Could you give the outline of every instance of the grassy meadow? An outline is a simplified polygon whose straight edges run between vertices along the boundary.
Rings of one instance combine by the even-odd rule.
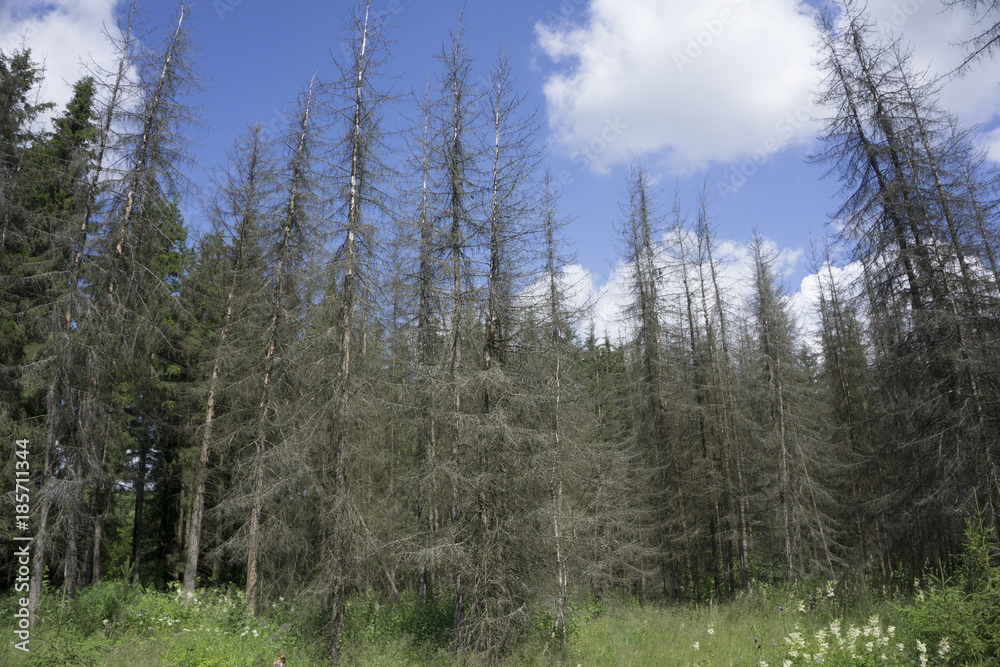
[[[815,664],[842,665],[996,665],[988,619],[998,610],[979,609],[961,580],[948,580],[903,593],[891,587],[858,580],[779,588],[758,584],[751,593],[722,604],[642,605],[631,599],[599,604],[583,601],[573,606],[565,652],[558,638],[546,647],[551,622],[544,610],[537,610],[534,624],[527,629],[516,653],[497,661],[488,656],[457,655],[448,647],[449,605],[441,603],[421,610],[414,598],[382,602],[370,596],[351,599],[343,647],[343,665],[478,665],[482,664],[599,666],[750,665],[764,667]],[[40,610],[41,623],[32,633],[29,654],[12,649],[13,627],[5,620],[1,665],[118,665],[134,667],[185,667],[270,666],[283,649],[290,667],[326,665],[327,613],[309,600],[276,599],[256,618],[246,613],[243,593],[237,589],[202,591],[187,605],[176,587],[165,592],[149,591],[117,581],[90,587],[62,601],[59,591],[48,591]],[[10,597],[3,599],[3,619],[11,619],[15,601]]]

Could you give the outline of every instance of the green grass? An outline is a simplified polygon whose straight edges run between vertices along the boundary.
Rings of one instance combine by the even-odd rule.
[[[548,625],[543,613],[506,664],[591,666],[754,665],[814,664],[819,655],[827,665],[921,665],[915,639],[901,629],[909,599],[864,585],[820,585],[811,592],[818,593],[816,610],[810,610],[808,588],[781,589],[759,586],[754,593],[720,605],[641,605],[628,601],[600,606],[581,601],[572,617],[568,649],[564,655],[556,642],[543,654]],[[6,638],[0,653],[0,666],[95,665],[209,667],[270,665],[282,649],[290,667],[326,666],[326,606],[306,599],[269,601],[258,618],[247,615],[242,591],[200,591],[194,603],[185,606],[178,591],[156,592],[133,589],[121,583],[106,583],[86,589],[60,606],[58,592],[49,592],[41,604],[41,625],[32,632],[30,655],[14,650]],[[447,648],[448,606],[421,611],[412,598],[381,604],[372,595],[351,599],[344,638],[343,665],[415,665],[440,666],[488,664],[482,656],[457,656]],[[950,664],[937,653],[941,646],[927,639],[925,655],[928,665]],[[4,619],[11,618],[13,599],[0,601]],[[905,643],[905,651],[896,650],[896,643]],[[10,625],[1,630],[12,638]]]
[[[571,647],[572,658],[585,665],[653,665],[746,664],[760,651],[756,647],[769,646],[772,641],[777,645],[783,638],[781,621],[777,614],[760,612],[758,600],[741,600],[722,606],[675,607],[661,608],[652,607],[624,609],[604,615],[580,628]]]
[[[722,605],[650,607],[624,609],[605,615],[581,627],[570,651],[571,663],[586,665],[676,666],[703,665],[760,665],[762,661],[770,665],[782,665],[785,660],[792,660],[794,664],[810,664],[801,656],[791,657],[793,633],[815,640],[816,633],[828,627],[831,620],[844,617],[844,608],[833,598],[821,598],[816,612],[810,612],[806,591],[796,595],[771,592],[741,598]],[[889,601],[882,601],[863,610],[874,616],[880,612],[891,616],[896,611]],[[864,623],[841,620],[847,640],[846,627],[864,628]],[[848,664],[829,661],[825,664]]]

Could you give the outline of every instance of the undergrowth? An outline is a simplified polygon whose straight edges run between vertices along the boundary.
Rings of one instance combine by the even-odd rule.
[[[755,585],[753,593],[722,604],[641,605],[630,599],[599,604],[580,598],[570,606],[568,647],[564,653],[559,639],[548,644],[552,618],[548,609],[537,608],[517,650],[504,664],[631,665],[725,665],[784,667],[812,664],[886,666],[1000,665],[1000,569],[996,557],[996,538],[979,512],[968,523],[964,556],[954,576],[939,575],[918,583],[912,593],[858,578],[787,586]],[[177,585],[163,592],[130,585],[131,573],[123,569],[120,579],[90,586],[73,595],[46,589],[27,653],[13,649],[11,618],[18,600],[11,596],[0,599],[1,665],[33,667],[120,665],[140,667],[182,667],[269,666],[283,649],[290,667],[328,665],[329,611],[327,599],[307,595],[265,601],[257,617],[248,613],[243,591],[236,588],[202,589],[187,603]],[[421,605],[412,593],[385,600],[370,593],[350,598],[343,641],[343,663],[353,665],[474,665],[491,663],[490,656],[456,655],[449,645],[452,614],[451,599],[443,598]]]

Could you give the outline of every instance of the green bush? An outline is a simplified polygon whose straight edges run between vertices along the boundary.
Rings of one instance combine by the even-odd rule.
[[[450,640],[453,612],[451,599],[431,600],[422,606],[414,592],[406,592],[397,600],[382,603],[370,592],[351,598],[348,602],[347,619],[344,640],[362,644],[385,645],[402,639],[411,638],[414,642],[444,647]]]
[[[106,626],[118,623],[132,597],[132,588],[120,581],[112,582],[103,581],[81,590],[79,594],[71,599],[66,620],[76,628],[82,635],[89,635],[104,630]]]
[[[931,586],[925,590],[918,584],[913,605],[904,609],[904,621],[907,632],[913,637],[937,646],[944,642],[950,647],[951,660],[956,664],[997,664],[1000,660],[1000,572],[995,553],[996,542],[993,529],[987,525],[983,511],[978,509],[967,522],[963,566],[958,575],[951,577],[942,576],[932,579]]]
[[[61,641],[45,641],[40,643],[33,639],[33,647],[27,658],[25,665],[32,667],[91,667],[102,663],[101,657],[106,653],[108,647],[105,641],[95,637],[83,638],[68,633]]]

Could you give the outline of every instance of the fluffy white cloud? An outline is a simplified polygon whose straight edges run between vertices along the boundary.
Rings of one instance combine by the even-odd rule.
[[[810,140],[817,129],[810,118],[812,96],[818,85],[816,34],[811,8],[800,0],[711,0],[696,3],[683,0],[590,0],[585,22],[541,22],[536,27],[537,44],[560,68],[545,83],[550,126],[556,143],[566,150],[579,167],[601,171],[639,155],[654,156],[674,173],[686,173],[717,163],[733,163],[750,158],[759,163],[783,147]],[[869,0],[869,11],[879,25],[913,43],[914,65],[933,73],[949,73],[964,57],[957,44],[980,29],[963,9],[946,11],[939,0]],[[1000,97],[995,66],[986,63],[973,69],[967,76],[949,81],[942,90],[944,104],[968,122],[983,122],[994,116]]]
[[[657,154],[674,172],[686,172],[707,166],[710,162],[734,162],[760,150],[771,152],[810,134],[807,111],[815,75],[811,10],[795,0],[716,0],[694,3],[683,0],[591,0],[586,25],[537,24],[535,37],[546,54],[565,69],[548,77],[544,91],[548,101],[550,126],[558,143],[571,152],[576,163],[601,170],[640,154]]]
[[[120,0],[0,0],[0,46],[6,54],[25,46],[31,49],[33,58],[45,67],[45,81],[40,92],[42,99],[56,103],[60,110],[72,95],[72,84],[84,74],[81,59],[86,62],[92,57],[99,65],[109,67],[114,61],[114,56],[103,34],[103,25],[114,26],[114,11]]]
[[[604,284],[598,287],[593,272],[579,264],[571,264],[564,266],[557,278],[558,284],[572,319],[571,324],[580,338],[584,339],[588,334],[592,326],[596,337],[600,339],[607,335],[614,341],[620,340],[623,334],[622,323],[618,320],[626,302],[624,293],[620,293],[628,281],[614,275]],[[546,304],[549,298],[550,285],[548,276],[541,276],[526,288],[522,296],[525,304]]]
[[[606,336],[614,343],[621,343],[630,333],[630,326],[627,321],[625,311],[626,307],[630,300],[629,282],[628,277],[631,271],[631,267],[621,263],[615,266],[608,279],[604,284],[596,287],[591,297],[593,304],[593,317],[592,322],[596,336],[600,339]]]
[[[986,23],[976,24],[970,14],[962,8],[946,9],[940,0],[870,0],[867,6],[871,15],[883,29],[903,38],[912,46],[914,67],[935,76],[947,75],[962,63],[966,53],[959,45],[986,28]],[[960,115],[967,124],[983,122],[996,115],[1000,94],[997,84],[1000,80],[995,61],[986,60],[976,65],[963,77],[951,77],[944,85],[941,92],[942,103],[945,108]]]
[[[803,278],[797,291],[789,296],[790,309],[796,319],[803,343],[815,351],[820,351],[820,321],[818,316],[820,292],[821,286],[828,291],[832,280],[836,286],[842,299],[855,297],[863,272],[860,262],[852,262],[842,267],[824,264],[817,273],[809,274]]]

